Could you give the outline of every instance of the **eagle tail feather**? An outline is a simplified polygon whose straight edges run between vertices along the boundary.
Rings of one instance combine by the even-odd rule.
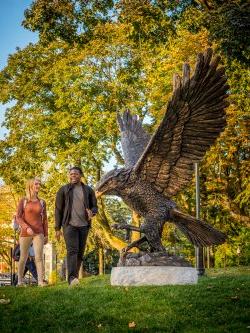
[[[217,230],[213,227],[207,223],[201,220],[195,218],[189,215],[183,213],[177,210],[173,209],[171,212],[172,217],[172,221],[178,228],[195,246],[200,247],[204,247],[221,244],[226,241],[226,235],[223,233]]]

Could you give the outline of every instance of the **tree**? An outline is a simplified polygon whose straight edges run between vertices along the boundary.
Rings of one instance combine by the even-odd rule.
[[[26,28],[32,31],[38,31],[39,35],[40,41],[46,44],[54,41],[58,39],[71,43],[75,43],[83,44],[91,40],[95,28],[98,24],[102,24],[111,20],[112,16],[112,9],[114,5],[114,1],[110,0],[91,1],[81,0],[35,0],[32,4],[24,13],[25,19],[22,24]]]
[[[14,239],[14,231],[12,225],[12,220],[16,210],[17,203],[17,199],[14,193],[12,188],[8,186],[1,186],[0,189],[0,256],[7,265],[11,265],[11,247],[13,247]]]
[[[206,27],[210,34],[210,39],[216,42],[219,48],[228,60],[236,60],[246,67],[249,66],[250,60],[249,56],[250,46],[249,38],[248,38],[250,31],[250,3],[244,0],[233,0],[229,1],[215,0],[209,1],[196,1],[202,4],[202,9],[195,9],[191,14],[189,27],[192,29],[196,29],[202,27]],[[192,21],[192,19],[196,13],[196,19]]]

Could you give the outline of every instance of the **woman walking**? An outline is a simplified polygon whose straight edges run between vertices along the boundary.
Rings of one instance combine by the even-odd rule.
[[[32,242],[33,242],[38,279],[38,286],[42,286],[46,285],[43,279],[44,270],[43,259],[43,249],[48,240],[48,226],[46,209],[46,205],[45,201],[39,198],[38,194],[41,184],[40,179],[36,178],[28,180],[26,187],[26,197],[22,198],[19,203],[16,216],[17,222],[21,227],[20,240],[19,238],[20,246],[20,257],[18,267],[18,286],[24,285],[23,277],[25,266],[29,253],[29,248]]]

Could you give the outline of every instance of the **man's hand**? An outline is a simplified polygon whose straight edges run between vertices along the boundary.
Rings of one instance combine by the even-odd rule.
[[[60,236],[61,238],[62,233],[59,229],[57,232],[56,230],[56,238],[59,243],[60,240]]]
[[[48,236],[45,236],[44,239],[44,244],[45,246],[48,242]]]
[[[33,230],[29,227],[26,229],[26,231],[29,236],[33,236],[34,234]]]
[[[92,211],[90,209],[86,209],[88,217],[88,218],[90,221],[93,217],[94,216]]]

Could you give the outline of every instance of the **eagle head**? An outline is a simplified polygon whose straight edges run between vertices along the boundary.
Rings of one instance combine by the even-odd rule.
[[[126,183],[130,175],[129,169],[124,168],[120,168],[120,169],[117,168],[105,174],[97,184],[95,188],[96,196],[97,198],[103,195],[103,194],[108,195],[119,195],[119,191]]]

